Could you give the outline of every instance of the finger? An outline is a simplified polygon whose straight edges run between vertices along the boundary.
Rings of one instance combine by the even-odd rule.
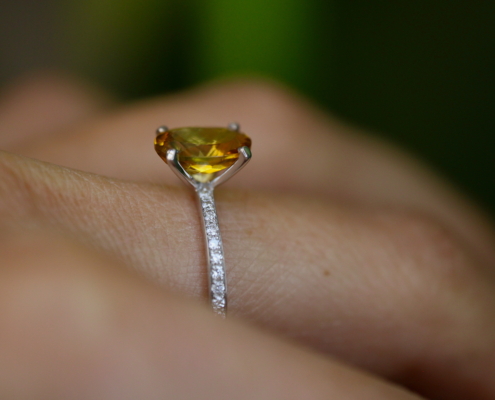
[[[86,83],[64,74],[52,72],[39,72],[34,74],[19,78],[3,89],[0,98],[0,145],[5,148],[16,146],[23,147],[41,143],[45,140],[49,141],[48,137],[58,133],[63,130],[63,135],[70,135],[70,129],[75,124],[79,124],[107,108],[111,101],[108,95]]]
[[[28,234],[22,233],[1,241],[0,254],[3,264],[0,274],[0,317],[2,328],[0,332],[0,396],[9,399],[151,399],[254,399],[287,400],[292,399],[413,400],[419,397],[372,377],[330,361],[233,321],[223,321],[204,308],[162,291],[130,274],[110,260],[93,253],[58,235],[42,232]]]
[[[248,169],[229,184],[249,188],[292,190],[329,195],[343,201],[375,206],[403,206],[425,211],[449,225],[486,260],[495,255],[493,244],[495,238],[486,217],[482,215],[452,189],[416,162],[391,147],[370,138],[326,116],[293,94],[272,85],[252,83],[218,84],[125,108],[109,117],[75,129],[78,133],[58,137],[26,146],[11,148],[15,152],[58,164],[113,177],[152,182],[177,183],[176,179],[154,152],[152,144],[154,130],[165,122],[169,127],[184,126],[222,126],[233,120],[242,122],[243,130],[252,136],[254,157]]]
[[[231,314],[241,316],[359,366],[411,387],[435,399],[493,398],[495,391],[493,382],[495,351],[494,333],[495,291],[492,271],[479,266],[461,241],[440,224],[425,216],[400,212],[377,212],[345,208],[309,198],[241,192],[220,192],[218,201],[226,256]],[[165,287],[200,298],[206,295],[206,284],[204,252],[196,207],[189,191],[118,181],[3,154],[0,163],[3,179],[0,189],[0,215],[5,219],[47,220],[51,224],[76,233],[88,243],[111,254]]]

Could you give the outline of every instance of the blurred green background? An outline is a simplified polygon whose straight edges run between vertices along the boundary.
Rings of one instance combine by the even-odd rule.
[[[448,177],[495,215],[495,1],[420,0],[414,1],[368,0],[78,0],[2,0],[0,18],[1,82],[5,83],[14,76],[30,69],[60,67],[76,72],[128,99],[177,90],[216,77],[239,74],[254,74],[268,76],[286,83],[345,120],[361,126],[406,148]]]

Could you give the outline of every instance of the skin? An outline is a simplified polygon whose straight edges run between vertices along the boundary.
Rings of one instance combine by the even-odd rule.
[[[4,95],[0,115],[0,189],[0,259],[0,397],[8,399],[301,399],[384,400],[421,399],[491,399],[495,397],[495,250],[493,229],[486,217],[446,183],[403,153],[331,118],[286,89],[265,81],[217,82],[182,93],[129,105],[113,105],[104,94],[65,77],[42,76],[12,87]],[[151,143],[157,126],[223,126],[235,119],[253,140],[253,158],[248,167],[216,193],[226,256],[229,291],[229,317],[225,320],[213,316],[206,303],[206,277],[203,241],[193,195],[155,154]],[[28,117],[39,106],[36,124]],[[61,103],[68,112],[56,119]]]

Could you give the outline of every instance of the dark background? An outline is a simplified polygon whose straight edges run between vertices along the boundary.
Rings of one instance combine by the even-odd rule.
[[[471,0],[385,1],[369,0],[119,0],[0,0],[0,84],[5,85],[18,75],[34,69],[53,68],[68,70],[99,84],[125,99],[129,99],[177,90],[209,79],[236,74],[252,74],[268,76],[286,83],[313,99],[331,112],[402,146],[440,171],[495,215],[495,1]]]

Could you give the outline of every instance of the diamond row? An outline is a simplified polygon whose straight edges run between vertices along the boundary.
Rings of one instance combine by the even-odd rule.
[[[220,234],[213,193],[213,189],[209,188],[203,188],[198,192],[200,200],[204,222],[206,236],[207,252],[210,269],[210,290],[212,306],[215,312],[221,315],[225,315],[226,303],[225,265],[221,235]]]

